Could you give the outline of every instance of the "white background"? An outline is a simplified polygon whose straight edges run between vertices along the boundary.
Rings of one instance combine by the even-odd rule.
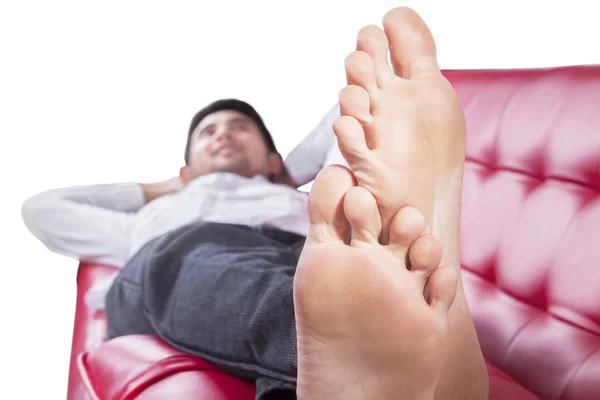
[[[0,177],[2,206],[0,224],[0,364],[2,368],[0,399],[65,399],[76,290],[75,282],[77,262],[51,253],[26,230],[20,217],[21,202],[38,191],[73,185],[125,181],[149,182],[174,177],[182,163],[188,121],[196,110],[219,97],[237,97],[250,102],[262,114],[284,156],[318,123],[322,115],[333,105],[344,82],[343,59],[352,49],[358,29],[365,24],[380,23],[384,11],[398,5],[410,5],[423,15],[435,35],[442,68],[518,68],[600,63],[600,31],[593,2],[507,1],[407,1],[400,3],[385,0],[350,1],[189,1],[9,1],[0,2]]]

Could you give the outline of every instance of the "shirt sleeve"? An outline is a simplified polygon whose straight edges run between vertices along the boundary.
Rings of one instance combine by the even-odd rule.
[[[40,193],[26,200],[22,206],[22,217],[26,226],[33,235],[52,251],[85,262],[123,267],[129,256],[129,243],[136,216],[135,212],[145,204],[142,186],[136,183],[122,183],[65,188]]]
[[[324,166],[329,152],[332,146],[337,146],[337,142],[333,128],[333,123],[340,114],[339,104],[336,104],[321,120],[317,126],[294,148],[286,158],[285,163],[291,178],[300,186],[301,186],[313,180]]]

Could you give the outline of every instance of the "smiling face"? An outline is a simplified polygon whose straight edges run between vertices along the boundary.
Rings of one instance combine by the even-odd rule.
[[[221,110],[208,115],[203,119],[193,131],[190,136],[188,165],[181,170],[181,178],[185,184],[199,176],[215,172],[228,172],[247,177],[262,175],[270,179],[281,172],[282,164],[281,156],[276,152],[269,151],[262,133],[253,119],[240,112],[231,110]]]

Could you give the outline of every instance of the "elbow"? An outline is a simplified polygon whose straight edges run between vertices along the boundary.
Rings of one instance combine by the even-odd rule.
[[[25,200],[22,205],[21,210],[21,215],[25,225],[32,234],[39,237],[39,227],[38,227],[41,215],[45,212],[46,208],[47,200],[43,193],[32,196]]]
[[[32,226],[35,219],[35,215],[39,208],[36,201],[35,196],[29,198],[23,202],[21,209],[21,216],[26,226],[30,231]]]

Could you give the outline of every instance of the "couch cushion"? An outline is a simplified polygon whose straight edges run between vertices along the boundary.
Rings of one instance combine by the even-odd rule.
[[[537,397],[514,381],[511,377],[488,362],[486,362],[488,371],[489,383],[490,390],[489,393],[489,400],[539,400]]]
[[[102,265],[90,265],[82,264],[79,268],[77,276],[77,295],[74,326],[71,353],[67,399],[70,400],[82,400],[88,398],[86,391],[82,384],[76,361],[78,356],[81,352],[97,348],[105,340],[106,322],[104,312],[93,312],[86,308],[84,301],[85,293],[95,284],[113,274],[116,268]]]
[[[518,71],[449,71],[445,73],[456,89],[464,108],[468,126],[467,159],[465,174],[461,239],[463,275],[468,298],[485,357],[520,383],[543,399],[600,399],[600,259],[599,243],[600,231],[600,66]]]
[[[130,335],[117,338],[104,343],[94,350],[80,354],[78,358],[78,366],[84,383],[92,398],[107,400],[209,398],[213,400],[254,400],[255,392],[253,384],[234,377],[218,369],[209,363],[197,357],[183,353],[170,347],[155,337],[140,335]]]

